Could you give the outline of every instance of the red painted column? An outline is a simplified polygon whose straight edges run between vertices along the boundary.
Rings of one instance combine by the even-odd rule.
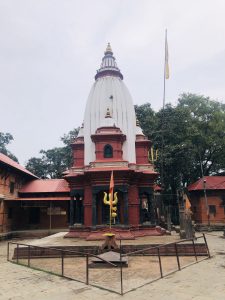
[[[89,184],[88,186],[85,186],[84,191],[84,203],[83,201],[84,207],[84,225],[90,227],[88,226],[92,226],[92,188]]]
[[[135,185],[131,185],[129,188],[128,194],[129,216],[129,225],[138,226],[140,222],[140,207],[139,202],[138,187]]]

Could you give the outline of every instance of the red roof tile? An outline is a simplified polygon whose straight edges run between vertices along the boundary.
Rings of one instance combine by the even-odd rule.
[[[154,191],[161,192],[159,191],[163,191],[162,190],[161,186],[160,186],[156,184],[154,186]]]
[[[14,201],[40,201],[38,200],[43,201],[67,201],[71,200],[71,197],[67,196],[60,196],[56,197],[55,196],[51,197],[34,197],[30,198],[24,197],[20,197],[13,200]],[[11,200],[7,200],[5,201],[9,201]]]
[[[225,176],[205,176],[204,178],[206,181],[206,182],[205,186],[207,190],[224,190],[225,188]],[[194,183],[188,186],[188,189],[189,191],[202,190],[204,189],[204,185],[203,178],[202,178],[200,179]]]
[[[12,159],[5,155],[1,153],[0,154],[0,163],[2,163],[7,165],[24,173],[33,177],[34,178],[38,178],[37,176],[32,173],[16,162],[12,160]]]
[[[21,193],[53,193],[66,192],[70,192],[70,190],[67,182],[63,179],[37,179],[39,180],[34,180],[28,183],[22,187],[19,191]]]

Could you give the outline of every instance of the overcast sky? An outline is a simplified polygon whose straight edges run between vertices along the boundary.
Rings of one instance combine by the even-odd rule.
[[[191,92],[205,95],[225,103],[225,0],[163,0],[60,0],[0,0],[0,131],[13,133],[14,140],[9,149],[17,156],[22,165],[32,156],[38,156],[39,150],[62,146],[59,137],[82,123],[86,101],[96,72],[100,65],[107,42],[111,42],[112,48],[125,82],[133,98],[134,104],[149,102],[156,111],[162,106],[165,27],[168,31],[170,78],[167,82],[166,101],[174,103],[182,92]]]

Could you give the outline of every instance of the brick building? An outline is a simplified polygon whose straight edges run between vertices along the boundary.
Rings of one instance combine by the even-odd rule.
[[[12,160],[8,157],[0,153],[0,232],[5,232],[13,230],[38,229],[68,228],[69,223],[69,215],[70,191],[67,182],[63,179],[49,179],[43,180],[39,179],[33,174],[17,163]]]
[[[18,193],[20,188],[25,184],[30,181],[37,178],[36,176],[14,161],[5,155],[0,152],[0,232],[3,232],[11,230],[13,221],[13,216],[15,213],[14,209],[13,209],[15,201],[18,197]]]
[[[200,179],[194,183],[188,186],[188,190],[190,195],[191,204],[192,206],[193,218],[197,224],[206,224],[210,223],[210,225],[225,225],[225,176],[206,176]]]

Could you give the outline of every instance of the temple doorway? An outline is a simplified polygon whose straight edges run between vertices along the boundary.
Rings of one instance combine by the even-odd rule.
[[[76,194],[74,198],[74,223],[79,224],[83,224],[83,215],[84,217],[83,208],[83,198],[80,194]]]
[[[149,224],[147,223],[154,224],[155,222],[155,215],[153,206],[152,201],[152,200],[149,194],[144,193],[140,195],[140,220],[142,224]]]

